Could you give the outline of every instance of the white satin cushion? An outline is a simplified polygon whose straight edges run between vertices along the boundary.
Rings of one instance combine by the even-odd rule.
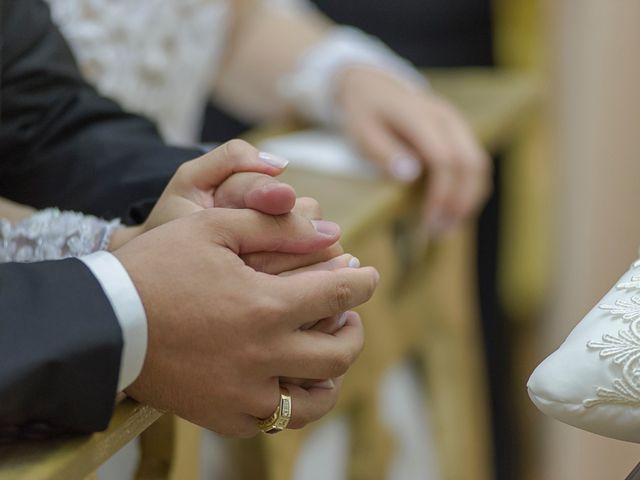
[[[640,260],[637,260],[597,305],[578,324],[560,347],[537,367],[531,376],[527,386],[531,399],[542,412],[570,425],[608,437],[640,443]]]

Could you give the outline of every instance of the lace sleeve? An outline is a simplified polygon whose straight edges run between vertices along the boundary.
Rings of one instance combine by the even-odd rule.
[[[31,262],[81,256],[99,250],[106,250],[113,232],[121,224],[119,219],[108,221],[92,216],[70,211],[61,211],[55,208],[51,208],[42,210],[27,218],[16,223],[12,223],[0,218],[0,262]]]

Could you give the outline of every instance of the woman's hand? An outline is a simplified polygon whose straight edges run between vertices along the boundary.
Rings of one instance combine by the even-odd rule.
[[[431,92],[420,89],[383,71],[365,67],[351,67],[339,77],[336,97],[344,131],[366,156],[375,162],[394,178],[404,182],[415,181],[425,169],[427,185],[423,208],[423,224],[431,235],[444,233],[478,210],[482,205],[490,190],[491,172],[489,157],[479,144],[464,119],[449,103]]]
[[[279,157],[261,152],[249,144],[241,140],[232,140],[200,157],[183,164],[170,181],[144,225],[145,232],[174,219],[186,216],[206,208],[232,205],[219,205],[219,188],[236,173],[249,173],[257,174],[254,181],[244,182],[233,192],[227,192],[224,197],[236,199],[241,205],[233,205],[236,208],[250,208],[272,215],[287,213],[293,208],[296,196],[294,189],[287,184],[271,181],[272,177],[279,175],[287,165],[287,161]]]
[[[244,141],[232,140],[198,158],[184,163],[176,172],[162,194],[145,223],[139,226],[123,228],[114,232],[110,245],[110,250],[114,250],[139,235],[172,220],[186,216],[206,208],[218,207],[233,208],[251,208],[267,214],[276,215],[290,212],[294,206],[296,199],[295,189],[286,184],[278,182],[272,177],[279,175],[287,165],[286,161],[278,157],[259,151]],[[231,181],[235,174],[239,174],[240,180]]]
[[[275,274],[326,261],[344,253],[339,243],[340,231],[333,222],[324,222],[318,202],[313,199],[304,197],[297,199],[295,190],[287,184],[280,182],[272,176],[281,174],[288,162],[257,150],[246,142],[234,140],[180,167],[161,196],[146,222],[141,226],[122,228],[113,233],[109,250],[114,250],[141,234],[172,220],[189,215],[205,208],[214,208],[252,209],[266,214],[280,216],[293,211],[314,222],[315,228],[321,230],[334,239],[334,243],[328,247],[297,254],[277,252],[254,252],[242,258],[246,264],[258,271]]]

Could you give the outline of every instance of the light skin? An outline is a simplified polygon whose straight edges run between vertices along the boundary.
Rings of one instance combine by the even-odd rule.
[[[123,228],[114,233],[109,250],[114,250],[139,235],[169,221],[209,208],[216,207],[241,209],[248,208],[270,215],[283,215],[295,211],[316,222],[316,226],[330,232],[333,242],[320,248],[294,254],[277,252],[253,252],[242,256],[245,262],[256,270],[276,274],[324,261],[342,254],[342,249],[338,243],[340,231],[336,224],[323,221],[318,202],[309,198],[296,198],[295,190],[287,184],[277,181],[274,177],[283,172],[287,165],[285,160],[260,152],[248,143],[240,140],[232,140],[204,155],[182,165],[168,184],[145,223],[139,226]]]
[[[217,207],[238,209],[249,208],[273,215],[282,215],[292,211],[316,222],[322,221],[322,212],[318,201],[307,197],[296,198],[294,189],[271,176],[281,174],[287,161],[259,151],[244,141],[234,140],[200,158],[185,164],[174,176],[145,224],[137,227],[122,229],[117,233],[122,234],[124,239],[130,239],[160,223],[203,208]],[[331,270],[359,266],[359,261],[349,254],[344,254],[337,235],[332,232],[331,238],[336,241],[329,246],[304,253],[256,252],[240,255],[244,262],[257,271],[285,276],[308,271]],[[309,321],[302,328],[333,334],[343,327],[353,312],[341,312],[336,315],[317,321]],[[326,388],[339,388],[343,378],[320,380],[297,378],[284,378],[283,384],[299,385],[308,388],[315,386]],[[323,223],[324,227],[329,227],[330,223]],[[111,246],[117,247],[117,240]],[[193,182],[196,177],[200,182]]]
[[[422,224],[430,235],[445,234],[478,211],[491,189],[491,164],[488,156],[459,112],[451,104],[428,89],[410,85],[404,80],[377,69],[353,66],[347,69],[334,81],[335,105],[341,119],[340,129],[369,159],[379,165],[390,177],[402,182],[411,183],[425,173],[426,188],[422,208]],[[282,98],[278,89],[280,79],[295,69],[304,52],[323,39],[332,25],[331,21],[315,11],[282,13],[261,8],[255,0],[235,0],[234,26],[221,73],[214,83],[216,98],[224,107],[247,120],[256,122],[290,117],[296,114],[295,109]]]
[[[318,202],[308,197],[296,198],[295,190],[287,184],[279,182],[274,176],[279,175],[286,167],[285,160],[266,154],[268,162],[263,159],[265,155],[246,142],[239,140],[233,140],[203,156],[183,164],[170,181],[146,222],[141,225],[116,229],[111,240],[108,250],[115,250],[137,236],[161,224],[207,208],[216,207],[241,209],[250,208],[270,215],[281,215],[294,211],[314,221],[322,221],[322,214]],[[276,274],[325,261],[341,255],[343,251],[339,243],[339,227],[335,224],[323,222],[324,228],[337,229],[332,236],[336,242],[325,248],[299,254],[272,252],[258,252],[242,255],[243,260],[255,270]],[[35,213],[35,209],[0,197],[0,217],[16,222]]]
[[[283,166],[275,166],[273,157],[268,164],[255,148],[237,140],[183,165],[170,182],[145,225],[119,229],[110,246],[130,274],[143,301],[148,319],[149,343],[143,371],[126,392],[141,401],[175,413],[219,433],[236,436],[250,436],[257,433],[256,419],[270,416],[278,401],[278,384],[288,387],[296,408],[289,428],[299,428],[327,413],[337,401],[343,375],[362,347],[362,323],[355,312],[340,313],[370,298],[379,277],[374,269],[348,269],[352,255],[341,255],[338,226],[329,222],[317,222],[322,217],[317,201],[307,198],[296,199],[295,190],[271,177],[282,172]],[[33,209],[1,199],[0,214],[14,221],[33,213]],[[275,217],[248,210],[228,210],[255,208]]]
[[[295,408],[289,428],[300,428],[326,414],[337,401],[343,376],[362,349],[363,335],[361,319],[350,309],[370,299],[380,278],[372,267],[353,268],[353,256],[344,254],[338,243],[340,231],[334,223],[322,221],[318,203],[309,198],[296,199],[294,189],[271,178],[283,170],[264,161],[258,151],[244,142],[235,141],[183,165],[174,176],[144,226],[121,230],[127,235],[112,245],[114,253],[130,275],[143,302],[148,322],[148,349],[141,374],[126,392],[140,401],[181,416],[193,422],[223,434],[244,437],[258,433],[256,419],[270,416],[279,400],[279,384],[288,388]],[[3,201],[2,213],[26,214],[28,209]],[[269,214],[246,208],[255,206]]]
[[[246,265],[237,255],[268,251],[302,253],[326,246],[336,240],[319,233],[308,219],[293,213],[276,218],[253,210],[212,208],[169,222],[135,238],[114,252],[131,277],[145,306],[149,336],[147,354],[141,375],[126,391],[132,397],[163,410],[169,411],[200,425],[226,435],[246,437],[257,433],[256,418],[267,418],[274,410],[279,397],[279,378],[320,379],[341,377],[355,360],[363,345],[362,323],[356,313],[350,313],[346,324],[333,334],[301,329],[303,325],[337,315],[366,301],[371,297],[379,279],[377,272],[371,267],[308,271],[279,276],[258,272]],[[290,428],[299,428],[327,413],[337,401],[339,381],[331,388],[302,388],[292,383],[288,385],[295,408]]]

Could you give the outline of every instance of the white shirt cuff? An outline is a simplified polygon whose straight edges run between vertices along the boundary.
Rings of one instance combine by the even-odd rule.
[[[123,337],[123,344],[118,385],[118,391],[124,390],[136,379],[142,370],[147,348],[147,320],[142,302],[133,283],[125,269],[115,256],[105,251],[100,251],[79,258],[89,268],[100,284],[110,303],[121,328]]]

